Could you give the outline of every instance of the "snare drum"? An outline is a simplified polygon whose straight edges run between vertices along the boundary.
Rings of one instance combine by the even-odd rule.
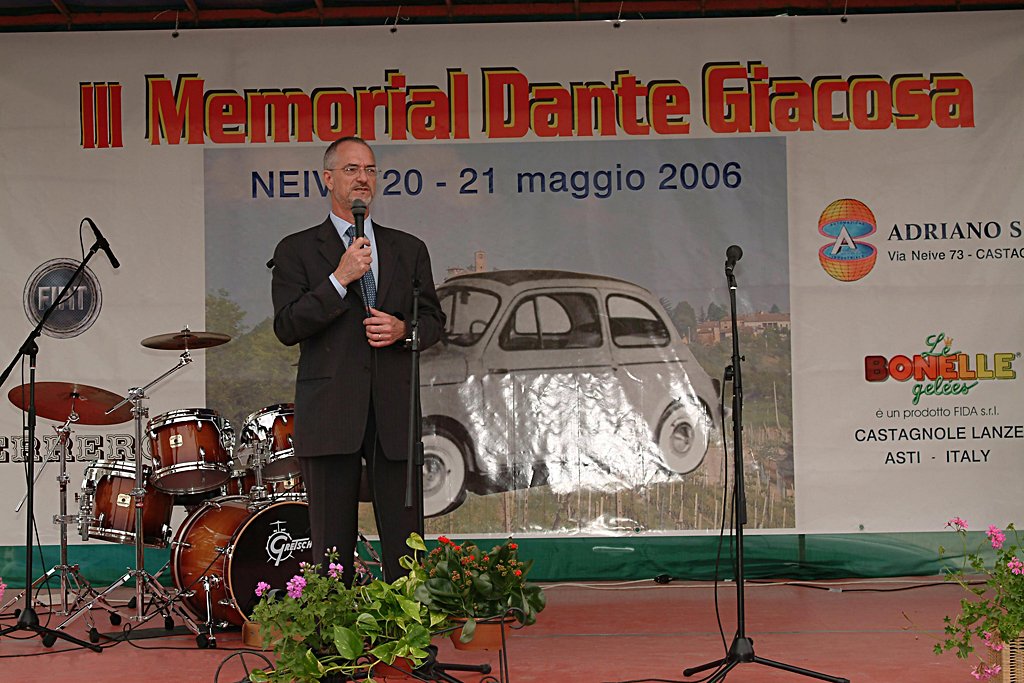
[[[229,478],[232,470],[231,451],[234,445],[234,433],[229,421],[212,410],[199,408],[175,410],[153,418],[148,425],[148,431],[153,462],[152,482],[158,488],[169,493],[188,494],[215,490]]]
[[[203,575],[219,580],[210,582],[210,601],[213,619],[241,626],[258,601],[255,590],[260,580],[282,589],[292,577],[301,573],[299,562],[312,563],[312,548],[308,507],[304,502],[288,501],[253,507],[245,497],[222,497],[208,501],[184,521],[172,543],[171,565],[174,585],[183,591],[188,607],[201,619],[206,619],[206,588],[202,580]]]
[[[300,468],[298,462],[294,456],[293,437],[294,425],[294,404],[287,403],[269,406],[251,414],[246,418],[239,440],[240,447],[248,449],[253,452],[260,448],[263,455],[262,477],[268,481],[286,480],[300,474]],[[249,457],[249,464],[253,464],[252,453]]]
[[[136,540],[135,526],[136,516],[134,502],[131,493],[135,486],[135,465],[131,463],[98,460],[86,469],[80,498],[80,513],[88,524],[88,536],[124,544],[134,544]],[[170,534],[170,525],[174,500],[172,496],[155,489],[148,480],[151,468],[144,465],[145,494],[143,498],[143,513],[142,524],[144,545],[156,547],[166,547]]]

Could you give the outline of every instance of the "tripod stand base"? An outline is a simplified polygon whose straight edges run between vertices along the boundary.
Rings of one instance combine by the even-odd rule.
[[[830,675],[759,657],[755,654],[752,639],[740,636],[736,636],[725,658],[706,663],[695,667],[684,669],[683,674],[686,678],[710,669],[721,668],[718,672],[708,679],[707,683],[718,683],[724,680],[732,669],[743,663],[754,663],[833,683],[849,683],[849,679]]]
[[[0,630],[0,637],[4,636],[16,631],[23,630],[31,631],[41,636],[44,646],[51,647],[59,638],[96,652],[103,652],[101,647],[56,630],[41,626],[39,622],[38,616],[32,607],[28,606],[21,613],[17,622],[14,626]]]

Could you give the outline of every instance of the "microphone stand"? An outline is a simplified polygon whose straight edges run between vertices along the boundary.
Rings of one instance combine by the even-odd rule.
[[[421,284],[419,279],[413,279],[413,307],[410,325],[411,331],[407,346],[411,352],[410,393],[408,424],[408,443],[405,502],[405,509],[411,509],[415,504],[417,512],[417,531],[422,537],[425,532],[425,522],[423,492],[424,445],[422,439],[422,424],[420,414],[420,347],[418,314]],[[427,681],[441,681],[445,683],[462,683],[459,679],[451,675],[448,671],[472,672],[489,675],[492,667],[488,664],[472,665],[441,662],[437,660],[437,646],[431,644],[427,649],[429,654],[427,660],[422,667],[413,673],[417,676],[425,676]],[[493,677],[488,677],[481,680],[494,681]]]
[[[816,679],[839,683],[849,683],[849,679],[829,675],[760,657],[755,655],[752,638],[747,637],[745,628],[744,569],[744,543],[743,530],[746,523],[746,504],[744,480],[742,434],[742,414],[743,396],[739,342],[736,295],[737,286],[733,271],[736,262],[743,254],[738,248],[730,247],[725,269],[730,295],[732,342],[732,353],[731,364],[726,370],[727,379],[731,374],[733,382],[732,414],[733,420],[734,484],[733,497],[734,501],[736,552],[735,581],[737,590],[737,630],[726,657],[699,666],[684,669],[683,674],[688,677],[710,669],[719,668],[717,672],[708,679],[706,683],[717,683],[724,680],[732,669],[742,663],[755,663]]]
[[[35,396],[37,357],[39,348],[36,342],[46,322],[71,288],[77,281],[89,261],[102,246],[98,239],[90,249],[72,276],[45,312],[36,326],[28,336],[0,377],[0,387],[5,382],[20,359],[25,356],[29,357],[29,402],[26,439],[23,447],[27,465],[26,483],[27,487],[25,565],[25,603],[14,626],[0,630],[0,637],[21,630],[31,631],[42,637],[44,642],[52,643],[58,637],[97,652],[103,652],[99,646],[47,627],[40,624],[38,615],[32,606],[33,583],[32,566],[32,552],[33,548],[32,533],[34,518],[34,474],[36,414]]]
[[[410,375],[410,395],[408,419],[408,444],[405,501],[405,508],[410,509],[415,505],[417,509],[417,533],[423,536],[425,528],[422,487],[422,469],[424,461],[424,447],[422,439],[422,427],[420,417],[420,397],[419,393],[420,375],[420,347],[418,314],[421,284],[418,278],[413,280],[413,306],[410,324],[411,330],[408,345],[411,354]]]

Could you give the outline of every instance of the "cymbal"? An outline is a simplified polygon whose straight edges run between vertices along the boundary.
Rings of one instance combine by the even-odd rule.
[[[103,389],[83,384],[59,382],[37,382],[35,386],[36,413],[39,417],[62,422],[74,411],[79,417],[77,423],[92,425],[111,425],[124,423],[132,419],[131,404],[127,403],[109,415],[105,412],[125,399],[121,396]],[[26,384],[13,388],[8,394],[9,400],[20,409],[28,410],[30,385]]]
[[[163,350],[176,350],[199,349],[213,347],[226,343],[232,339],[229,335],[214,332],[192,331],[186,328],[179,332],[152,336],[142,340],[141,344],[145,347]]]

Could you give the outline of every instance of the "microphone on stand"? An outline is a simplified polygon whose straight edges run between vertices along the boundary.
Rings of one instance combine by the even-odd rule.
[[[727,248],[726,255],[725,271],[727,275],[731,275],[737,262],[742,259],[743,251],[738,245],[731,245]]]
[[[90,226],[94,234],[97,244],[97,246],[105,252],[113,268],[116,269],[120,267],[120,263],[113,254],[107,241],[102,235],[95,223],[90,218],[86,217],[84,219]]]

